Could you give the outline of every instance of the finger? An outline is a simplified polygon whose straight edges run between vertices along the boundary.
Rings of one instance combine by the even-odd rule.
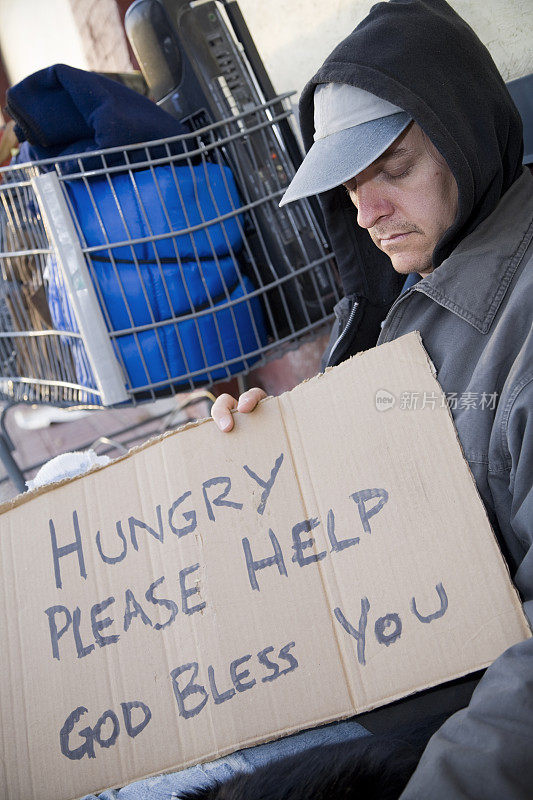
[[[251,412],[256,407],[259,402],[267,396],[266,392],[258,387],[254,387],[242,394],[238,400],[237,410],[240,412],[247,413]]]
[[[230,395],[225,393],[218,397],[212,407],[211,411],[211,415],[217,426],[221,431],[228,432],[234,427],[234,423],[232,415],[230,411],[237,408],[237,400]]]

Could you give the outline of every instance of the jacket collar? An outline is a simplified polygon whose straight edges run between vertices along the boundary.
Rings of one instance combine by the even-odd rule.
[[[425,294],[439,304],[462,318],[482,333],[487,333],[490,328],[509,285],[533,236],[533,178],[527,167],[501,199],[494,211],[467,236],[435,271],[417,284],[414,289]]]

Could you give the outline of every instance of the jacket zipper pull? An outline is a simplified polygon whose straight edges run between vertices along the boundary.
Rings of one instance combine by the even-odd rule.
[[[326,368],[332,365],[333,356],[347,336],[353,323],[359,304],[356,300],[354,303],[345,326],[336,340],[333,344],[330,351],[326,365]]]

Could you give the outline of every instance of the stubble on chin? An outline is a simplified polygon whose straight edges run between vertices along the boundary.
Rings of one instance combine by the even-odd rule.
[[[407,276],[407,275],[415,272],[419,274],[423,277],[433,272],[432,253],[414,253],[416,252],[387,253],[383,248],[378,248],[389,257],[392,267],[398,274]]]

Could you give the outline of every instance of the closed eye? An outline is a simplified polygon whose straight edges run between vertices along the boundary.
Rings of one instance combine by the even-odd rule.
[[[412,170],[412,166],[410,166],[404,170],[400,172],[388,172],[384,170],[382,174],[386,179],[391,180],[398,180],[408,176]]]

